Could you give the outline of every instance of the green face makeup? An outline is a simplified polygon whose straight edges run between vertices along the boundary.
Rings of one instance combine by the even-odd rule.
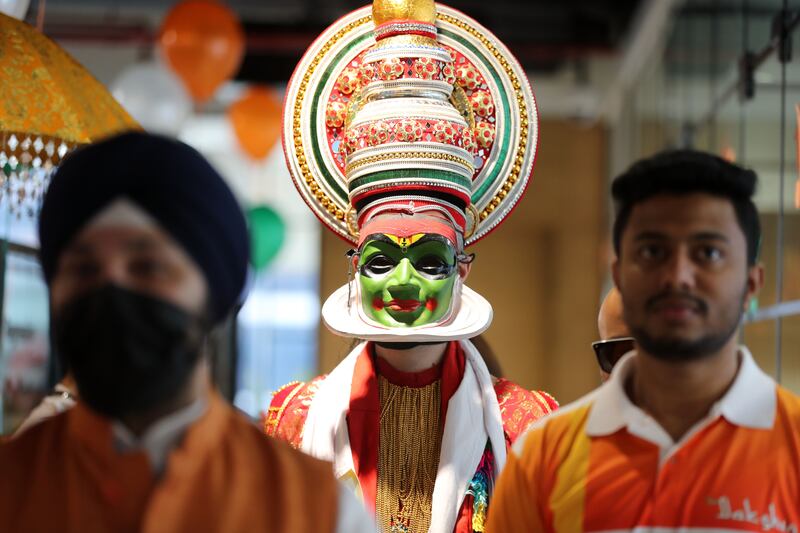
[[[359,260],[359,279],[363,309],[368,316],[377,322],[388,327],[412,327],[426,325],[436,322],[448,311],[453,297],[453,290],[458,273],[455,250],[448,240],[436,234],[420,234],[407,238],[379,234],[370,236],[362,245]]]

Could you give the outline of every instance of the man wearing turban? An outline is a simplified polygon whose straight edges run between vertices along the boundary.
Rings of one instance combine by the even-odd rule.
[[[81,150],[70,156],[56,173],[46,195],[40,221],[41,262],[50,293],[52,339],[60,362],[74,378],[80,398],[75,407],[33,426],[0,448],[0,531],[125,532],[229,532],[370,531],[368,521],[349,495],[339,489],[327,466],[264,436],[228,405],[212,387],[202,345],[209,330],[231,313],[244,291],[249,253],[247,228],[240,207],[222,179],[196,151],[179,142],[141,133],[126,133]],[[313,516],[302,511],[308,505],[315,510]]]

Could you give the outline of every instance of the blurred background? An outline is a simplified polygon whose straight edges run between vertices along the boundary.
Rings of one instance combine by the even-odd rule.
[[[477,259],[467,283],[493,303],[496,318],[485,337],[496,354],[505,375],[526,387],[548,390],[564,405],[598,385],[599,376],[590,343],[597,338],[596,317],[600,301],[610,286],[609,266],[611,259],[609,182],[635,160],[670,147],[692,147],[710,151],[757,170],[761,179],[757,200],[765,233],[760,253],[767,271],[767,285],[746,318],[744,338],[762,367],[795,392],[800,392],[800,175],[798,164],[800,110],[800,0],[466,0],[446,2],[489,28],[512,50],[527,71],[537,98],[541,122],[539,152],[528,194],[502,229],[474,247]],[[239,314],[213,340],[214,375],[222,391],[242,410],[256,418],[279,385],[330,371],[346,354],[352,341],[332,336],[319,321],[321,302],[346,280],[345,243],[322,228],[294,190],[280,146],[282,92],[304,50],[329,23],[367,2],[348,0],[227,0],[231,39],[240,54],[212,69],[196,68],[203,57],[171,57],[162,29],[186,16],[185,4],[162,0],[0,0],[0,9],[39,27],[89,70],[145,128],[179,138],[200,150],[229,182],[248,213],[255,246],[253,287]],[[36,209],[21,208],[22,197],[5,193],[0,202],[0,387],[0,433],[9,433],[52,386],[55,370],[49,355],[47,294],[37,262]],[[26,141],[4,135],[0,167],[9,175],[9,145]]]

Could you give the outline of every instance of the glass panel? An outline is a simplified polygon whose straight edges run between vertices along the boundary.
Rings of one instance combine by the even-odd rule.
[[[690,117],[699,126],[694,141],[693,147],[702,150],[715,151],[716,142],[715,135],[715,116],[709,116],[715,97],[713,80],[716,67],[712,53],[713,49],[712,37],[716,34],[717,22],[714,14],[715,2],[709,0],[698,3],[698,13],[690,18],[692,24],[690,64],[691,72],[690,82],[693,86]]]
[[[784,237],[783,241],[784,245],[783,255],[784,266],[783,293],[783,301],[800,300],[800,213],[795,212],[789,213],[784,217]]]
[[[783,258],[783,280],[782,297],[783,301],[800,300],[800,173],[798,169],[798,132],[795,106],[800,104],[800,84],[793,88],[787,88],[786,101],[786,134],[784,138],[784,146],[786,159],[784,171],[784,191]],[[787,72],[800,70],[795,66],[790,64]]]
[[[774,375],[776,367],[776,332],[775,321],[769,320],[745,325],[743,329],[742,342],[749,348],[760,368],[770,375]]]
[[[49,321],[49,310],[47,288],[43,281],[41,270],[35,256],[9,251],[7,257],[2,328],[0,332],[0,382],[2,389],[0,416],[0,434],[10,434],[41,400],[48,391],[49,339],[48,333]]]
[[[717,145],[715,152],[722,157],[730,161],[736,162],[740,162],[742,147],[744,143],[744,115],[742,106],[737,96],[726,100],[720,107],[715,120]]]
[[[781,375],[781,384],[796,393],[800,393],[800,315],[792,315],[794,316],[784,317],[782,321],[781,350],[782,354],[781,359],[782,368]]]
[[[664,119],[665,85],[663,68],[659,63],[653,62],[647,69],[644,75],[642,84],[638,89],[636,101],[636,112],[639,122],[639,134],[637,138],[637,151],[640,157],[646,157],[664,149],[669,144],[666,126]]]
[[[691,20],[684,16],[679,16],[675,21],[672,30],[665,47],[662,59],[665,83],[664,84],[669,90],[665,96],[668,100],[665,119],[673,123],[671,130],[672,134],[668,144],[675,147],[686,145],[686,132],[683,126],[691,120],[692,103],[694,99],[692,92],[692,75],[690,62],[692,41],[694,33],[694,25]]]
[[[712,21],[712,36],[711,43],[714,66],[712,73],[712,80],[714,91],[717,96],[724,90],[737,82],[739,73],[739,59],[744,50],[745,32],[746,27],[743,12],[743,0],[717,1],[716,14]]]
[[[238,317],[238,343],[237,388],[233,403],[241,410],[255,418],[268,407],[273,392],[281,386],[293,381],[306,381],[313,377],[317,369],[317,327],[320,313],[318,293],[318,273],[292,275],[286,272],[278,273],[267,271],[258,276]]]
[[[0,235],[8,241],[28,247],[33,248],[38,248],[38,213],[34,214],[24,211],[17,214],[12,214],[8,196],[3,194],[0,198]]]
[[[295,193],[292,197],[287,194],[281,202],[280,214],[285,223],[285,236],[282,248],[272,263],[256,275],[246,301],[237,318],[237,377],[233,401],[237,407],[254,418],[266,410],[275,390],[291,381],[307,381],[318,373],[318,328],[320,319],[319,276],[321,226]],[[285,183],[291,187],[291,180],[285,175]]]
[[[709,44],[709,88],[711,101],[708,106],[708,114],[714,109],[715,113],[709,116],[709,121],[699,140],[698,147],[702,146],[730,160],[736,160],[738,144],[733,142],[738,132],[738,124],[741,119],[740,103],[737,94],[732,90],[738,78],[739,72],[738,62],[742,52],[743,28],[743,17],[739,0],[720,1],[711,2],[710,10],[711,14]]]
[[[758,300],[759,307],[773,306],[777,301],[776,289],[778,270],[776,261],[779,255],[777,233],[779,221],[779,196],[781,164],[781,132],[780,123],[782,115],[779,87],[772,87],[759,85],[756,90],[755,97],[744,104],[746,116],[744,139],[745,152],[742,163],[756,171],[759,177],[759,182],[755,200],[761,217],[762,227],[761,259],[765,268],[765,285]],[[778,61],[773,54],[755,73],[758,80],[761,73],[775,71]],[[755,17],[755,24],[750,24],[750,28],[760,28],[762,19],[767,17]]]

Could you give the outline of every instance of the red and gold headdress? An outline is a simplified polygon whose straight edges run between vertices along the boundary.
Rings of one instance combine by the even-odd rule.
[[[525,73],[509,51],[486,29],[462,13],[429,0],[376,0],[371,7],[358,9],[333,24],[313,43],[299,64],[289,84],[284,115],[284,145],[291,174],[300,193],[317,216],[337,234],[355,245],[371,220],[378,214],[397,211],[411,213],[435,211],[450,221],[463,238],[462,246],[475,243],[499,225],[520,199],[530,180],[538,138],[538,119],[535,101]]]
[[[402,239],[429,232],[447,237],[460,252],[498,227],[523,195],[531,178],[538,140],[538,118],[535,99],[523,69],[502,43],[489,31],[460,12],[429,0],[374,0],[373,5],[358,9],[331,25],[307,50],[288,85],[284,112],[283,139],[288,166],[298,191],[319,219],[340,237],[359,247],[369,235],[388,234]],[[488,327],[492,315],[491,306],[458,279],[450,312],[435,324],[417,328],[381,328],[353,309],[349,286],[336,291],[322,307],[326,324],[339,334],[379,340],[400,337],[416,341],[471,337]]]

